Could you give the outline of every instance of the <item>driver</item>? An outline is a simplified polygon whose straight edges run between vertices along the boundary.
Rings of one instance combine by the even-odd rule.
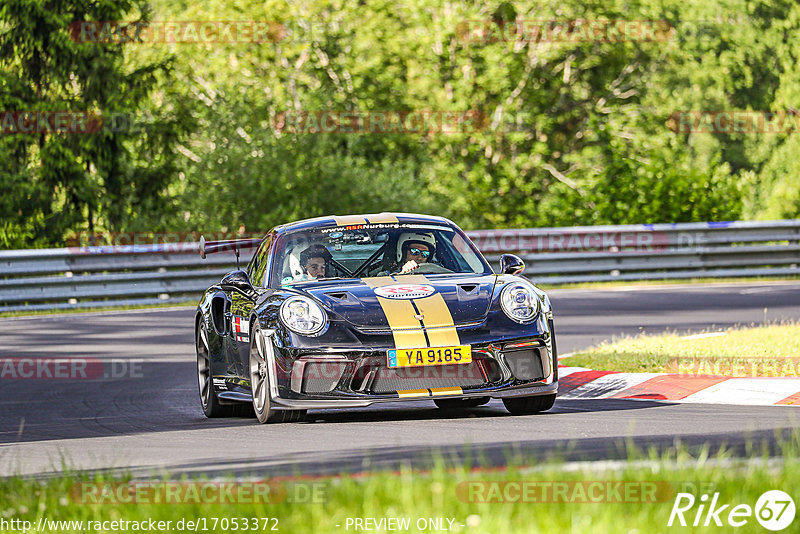
[[[431,260],[435,252],[436,244],[433,234],[429,233],[403,233],[398,237],[397,257],[397,266],[403,265],[396,274],[406,274],[418,269],[420,265],[426,263]]]
[[[330,253],[324,245],[317,244],[309,247],[302,251],[299,258],[303,273],[295,280],[311,280],[324,277],[326,272],[326,266],[331,257]]]

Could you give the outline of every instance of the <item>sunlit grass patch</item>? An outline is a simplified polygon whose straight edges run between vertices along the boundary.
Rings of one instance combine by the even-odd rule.
[[[642,334],[634,337],[621,338],[575,354],[564,362],[571,366],[578,366],[601,370],[629,372],[679,372],[691,374],[719,374],[727,376],[797,376],[800,369],[800,323],[793,322],[752,327],[734,328],[691,335],[672,333],[653,335]]]

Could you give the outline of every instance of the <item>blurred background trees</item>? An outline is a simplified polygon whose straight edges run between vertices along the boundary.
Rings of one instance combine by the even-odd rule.
[[[670,115],[683,110],[788,111],[800,98],[800,6],[791,0],[616,0],[540,2],[502,1],[374,0],[348,1],[158,0],[148,4],[128,1],[0,0],[0,110],[120,110],[141,118],[142,128],[85,135],[0,135],[0,244],[5,248],[57,245],[74,232],[263,230],[289,220],[321,215],[388,210],[442,214],[469,228],[672,222],[795,217],[800,215],[800,169],[797,134],[689,133],[670,130]],[[264,43],[136,44],[77,43],[69,38],[69,23],[82,20],[227,21],[275,21],[287,29],[283,38]],[[478,131],[454,134],[297,134],[275,127],[281,112],[302,111],[477,110],[488,119]],[[468,38],[469,21],[578,20],[667,21],[668,37],[654,42],[586,40],[546,42]]]

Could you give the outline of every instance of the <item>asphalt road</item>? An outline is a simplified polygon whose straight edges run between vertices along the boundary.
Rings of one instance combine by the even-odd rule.
[[[196,386],[192,325],[193,309],[174,309],[0,319],[0,359],[76,357],[96,359],[102,376],[86,379],[0,379],[0,475],[56,473],[64,469],[122,469],[142,477],[160,473],[266,475],[357,471],[408,463],[424,468],[437,458],[454,463],[479,456],[486,465],[504,464],[511,459],[532,462],[553,456],[569,459],[595,459],[624,457],[625,441],[641,446],[672,447],[678,440],[690,446],[727,446],[744,453],[749,439],[775,444],[775,430],[800,428],[800,411],[797,407],[678,404],[619,400],[559,400],[549,413],[532,416],[510,416],[498,400],[458,416],[441,413],[430,401],[338,411],[313,411],[305,423],[262,426],[247,418],[208,420],[201,413]],[[800,282],[663,286],[598,290],[552,290],[560,352],[565,353],[620,335],[671,330],[690,332],[723,326],[800,319]]]

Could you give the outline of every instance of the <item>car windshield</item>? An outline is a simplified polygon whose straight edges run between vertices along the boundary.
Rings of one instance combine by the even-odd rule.
[[[410,274],[492,274],[491,269],[484,259],[459,229],[441,224],[394,224],[359,225],[305,229],[287,233],[279,237],[276,244],[271,284],[274,287],[315,280],[338,278],[363,278],[399,274],[405,264],[413,260],[416,264]]]

